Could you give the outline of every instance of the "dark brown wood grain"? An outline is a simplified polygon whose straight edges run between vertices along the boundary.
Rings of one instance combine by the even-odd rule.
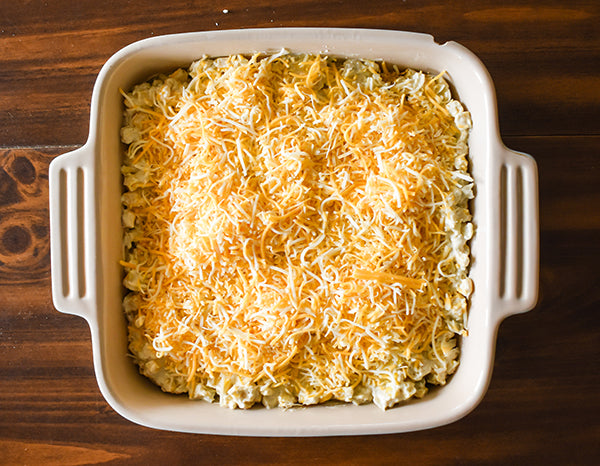
[[[374,1],[322,2],[317,0],[140,2],[37,1],[0,3],[0,464],[438,464],[598,464],[600,460],[600,328],[600,124],[600,4],[593,0],[574,2]],[[540,300],[534,311],[507,319],[499,328],[493,378],[484,400],[470,415],[455,423],[428,431],[382,436],[321,438],[245,438],[171,433],[144,428],[123,419],[109,407],[98,390],[93,369],[90,333],[84,319],[58,313],[52,306],[48,222],[48,166],[53,157],[82,145],[87,137],[91,91],[100,66],[118,49],[136,40],[160,34],[202,30],[275,26],[327,26],[383,28],[431,33],[441,42],[455,39],[475,52],[488,68],[496,86],[501,131],[507,147],[534,155],[539,169],[540,217]]]

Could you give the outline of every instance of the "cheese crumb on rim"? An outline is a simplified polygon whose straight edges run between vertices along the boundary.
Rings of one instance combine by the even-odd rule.
[[[204,58],[167,76],[161,75],[123,94],[126,111],[120,139],[127,145],[123,163],[124,284],[129,291],[124,299],[131,351],[141,371],[164,390],[232,407],[247,408],[258,402],[267,407],[305,405],[337,400],[359,404],[372,401],[383,410],[411,397],[422,397],[431,385],[442,385],[459,364],[458,335],[466,335],[467,304],[473,285],[468,277],[469,253],[467,242],[474,232],[468,205],[474,187],[467,163],[470,116],[455,99],[442,75],[435,76],[371,61],[282,52],[274,54]]]

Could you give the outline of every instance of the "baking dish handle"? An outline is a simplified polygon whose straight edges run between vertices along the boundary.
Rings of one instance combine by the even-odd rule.
[[[95,242],[94,187],[93,152],[91,147],[87,144],[78,149],[55,158],[50,165],[49,172],[50,207],[51,269],[53,304],[60,312],[77,315],[89,320],[96,311],[96,295],[94,275],[95,267]]]
[[[538,178],[536,161],[528,154],[513,151],[504,147],[500,175],[500,274],[499,307],[503,318],[509,315],[530,311],[536,304],[538,297],[539,263]]]

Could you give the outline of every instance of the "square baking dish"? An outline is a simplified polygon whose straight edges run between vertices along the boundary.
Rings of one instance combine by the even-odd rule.
[[[50,211],[52,288],[54,304],[59,311],[84,317],[91,328],[94,365],[99,387],[107,402],[125,418],[145,426],[183,432],[259,436],[307,436],[381,434],[427,429],[454,421],[468,414],[484,396],[492,371],[497,328],[504,317],[532,309],[537,301],[538,279],[538,209],[536,164],[530,156],[507,149],[500,140],[494,89],[489,75],[479,59],[458,43],[437,44],[431,36],[408,32],[360,29],[312,28],[277,28],[188,33],[151,38],[131,44],[111,57],[99,73],[92,95],[89,139],[83,147],[56,158],[50,165]],[[119,133],[123,109],[119,88],[128,89],[152,75],[188,65],[204,55],[221,56],[237,53],[276,52],[284,48],[291,51],[384,60],[393,64],[438,73],[444,70],[456,96],[471,113],[473,128],[469,139],[471,171],[475,182],[475,197],[471,205],[476,233],[470,243],[472,264],[470,274],[474,284],[468,319],[468,336],[461,339],[460,367],[445,386],[431,390],[422,400],[411,400],[384,412],[374,405],[328,404],[286,410],[259,408],[237,411],[163,392],[140,374],[128,354],[126,323],[121,304],[124,291],[119,260],[122,256],[121,195],[122,188],[120,170],[122,150]]]

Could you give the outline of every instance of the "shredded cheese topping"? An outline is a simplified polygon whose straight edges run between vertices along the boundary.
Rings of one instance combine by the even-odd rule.
[[[469,241],[473,230],[467,203],[473,195],[467,160],[470,116],[452,96],[444,78],[371,61],[281,52],[277,54],[202,59],[167,76],[160,76],[123,93],[126,110],[121,136],[127,147],[122,168],[126,190],[123,196],[125,286],[130,290],[123,302],[129,322],[130,348],[142,372],[167,391],[245,409],[260,401],[267,407],[320,403],[332,399],[357,403],[373,402],[385,409],[413,396],[423,396],[429,384],[443,384],[458,365],[457,335],[466,334],[467,301],[473,287],[468,275]]]

